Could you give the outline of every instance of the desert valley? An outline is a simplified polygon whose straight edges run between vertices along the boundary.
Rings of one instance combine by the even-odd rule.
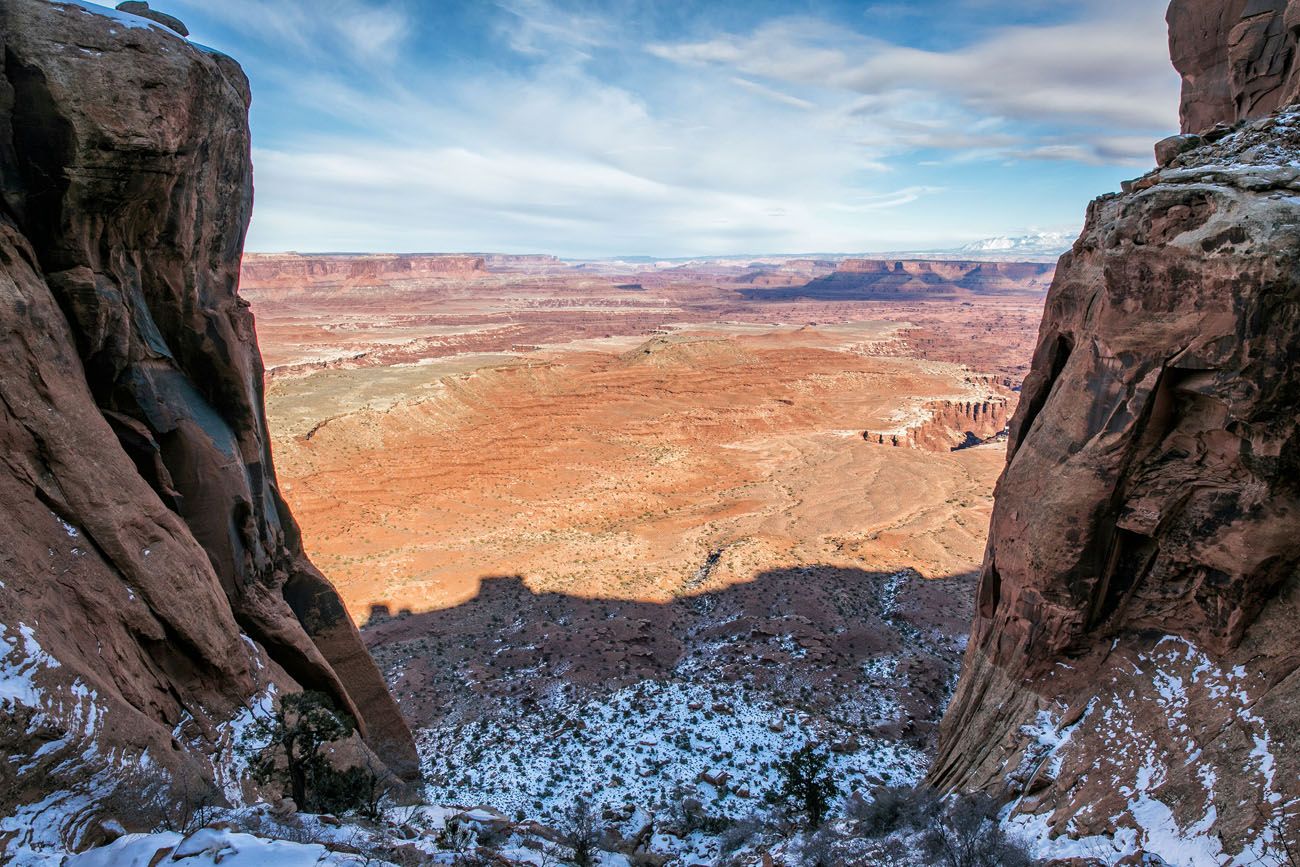
[[[993,483],[1005,459],[1005,432],[1028,361],[1052,264],[987,261],[845,260],[704,261],[685,263],[564,262],[545,256],[248,256],[242,274],[268,368],[267,407],[282,488],[302,525],[306,549],[334,581],[411,723],[424,730],[431,776],[445,796],[556,813],[584,790],[606,806],[662,807],[696,787],[698,774],[727,775],[732,785],[709,794],[727,814],[743,815],[772,784],[766,766],[811,730],[837,743],[858,788],[919,779],[957,669],[973,580],[984,549]],[[633,725],[607,725],[597,752],[645,754],[621,770],[574,772],[582,750],[572,744],[539,763],[538,747],[556,728],[626,698],[629,689],[641,697]],[[700,724],[703,708],[727,707],[729,738],[750,754],[715,758],[672,743]],[[790,731],[772,732],[770,722],[789,716]],[[666,718],[654,735],[652,708]]]

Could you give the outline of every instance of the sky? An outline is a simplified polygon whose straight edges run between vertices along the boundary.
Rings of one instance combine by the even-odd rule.
[[[942,249],[994,235],[1078,229],[1087,201],[1153,166],[1152,142],[1177,130],[1178,80],[1168,62],[1163,0],[924,0],[846,3],[822,0],[155,0],[152,6],[183,18],[194,40],[236,57],[251,79],[255,204],[249,251],[542,252],[572,257],[667,256]]]

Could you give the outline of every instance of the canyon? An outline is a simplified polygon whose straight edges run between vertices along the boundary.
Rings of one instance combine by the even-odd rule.
[[[1171,57],[1184,80],[1181,133],[1156,145],[1157,168],[1091,203],[1082,235],[1057,264],[978,257],[978,246],[936,258],[883,254],[576,261],[540,253],[242,254],[252,202],[248,82],[235,60],[184,39],[184,24],[137,2],[120,12],[81,2],[0,0],[0,442],[0,858],[17,864],[208,863],[557,863],[578,851],[564,825],[576,804],[594,799],[606,865],[795,863],[829,833],[861,863],[925,863],[920,835],[870,839],[860,818],[888,790],[990,797],[980,828],[1004,829],[1056,866],[1291,864],[1300,838],[1296,622],[1300,612],[1297,334],[1300,330],[1300,2],[1175,0],[1168,11]],[[280,699],[306,689],[321,695],[357,727],[330,755],[369,769],[393,808],[372,821],[306,814],[251,775],[244,742]],[[761,808],[785,754],[817,740],[849,797],[837,822],[805,832]],[[195,806],[217,811],[173,829],[140,810],[149,798]]]
[[[305,547],[335,584],[420,741],[430,798],[483,803],[553,823],[591,785],[607,810],[631,803],[661,812],[700,789],[718,814],[738,821],[775,782],[770,762],[806,731],[841,745],[835,762],[853,789],[916,783],[924,772],[958,662],[1006,427],[1041,309],[1043,264],[905,262],[924,277],[893,301],[866,285],[824,300],[816,282],[828,274],[861,274],[860,261],[633,263],[482,256],[482,268],[368,271],[369,256],[294,257],[290,273],[274,270],[281,257],[248,255],[240,287],[256,316],[268,370],[267,411],[283,492],[302,524]],[[1007,274],[998,285],[966,279],[984,266]],[[697,858],[719,856],[712,839],[692,843]],[[780,294],[762,301],[749,295],[757,283]]]
[[[769,569],[818,564],[892,570],[909,567],[935,577],[971,571],[978,561],[999,446],[967,449],[1001,434],[1016,396],[1014,374],[979,374],[956,359],[1014,372],[1040,311],[1033,293],[994,297],[977,307],[922,299],[909,306],[870,301],[754,303],[719,264],[590,276],[590,263],[498,266],[467,276],[357,278],[355,267],[339,262],[340,280],[290,292],[258,255],[245,266],[243,291],[254,307],[269,368],[268,409],[284,491],[304,524],[307,547],[337,582],[352,616],[364,620],[372,606],[418,611],[451,606],[472,596],[482,575],[521,575],[536,590],[662,602],[682,592],[709,558],[712,585],[727,586]],[[996,345],[964,340],[969,333],[997,328]],[[797,269],[777,268],[784,280],[808,280]],[[907,318],[922,310],[929,318],[924,328]],[[879,449],[882,436],[903,448]]]

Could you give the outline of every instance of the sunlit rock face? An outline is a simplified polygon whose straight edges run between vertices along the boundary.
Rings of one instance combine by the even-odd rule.
[[[986,789],[1011,799],[1011,822],[1067,838],[1107,837],[1078,845],[1112,854],[1143,848],[1191,864],[1250,863],[1300,835],[1300,816],[1291,804],[1300,792],[1300,681],[1295,636],[1300,535],[1300,376],[1296,357],[1300,328],[1300,110],[1269,114],[1286,92],[1294,31],[1288,25],[1266,40],[1275,59],[1223,65],[1214,51],[1179,53],[1190,37],[1238,51],[1258,28],[1294,18],[1294,7],[1249,2],[1239,16],[1216,4],[1176,2],[1170,12],[1175,56],[1188,81],[1183,113],[1189,128],[1260,114],[1231,133],[1172,158],[1165,167],[1092,204],[1082,236],[1061,260],[1049,297],[1035,358],[1010,429],[1008,464],[998,486],[972,634],[957,693],[947,715],[932,780],[945,787]]]
[[[234,60],[194,45],[152,21],[95,7],[30,0],[0,0],[0,176],[3,180],[0,243],[0,655],[6,691],[0,693],[0,741],[4,754],[32,756],[30,763],[0,765],[0,813],[39,799],[61,780],[51,769],[140,761],[176,768],[206,764],[252,696],[302,686],[324,690],[357,716],[369,742],[396,770],[413,774],[416,760],[410,735],[333,590],[302,553],[297,527],[278,493],[263,416],[262,371],[251,314],[236,292],[240,255],[252,201],[247,80]]]
[[[1183,132],[1198,133],[1221,123],[1230,123],[1264,114],[1300,100],[1300,58],[1296,57],[1300,31],[1300,4],[1294,0],[1173,0],[1168,12],[1172,61],[1183,77],[1181,112]]]

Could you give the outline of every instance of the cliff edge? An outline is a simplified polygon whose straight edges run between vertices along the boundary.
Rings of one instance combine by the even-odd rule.
[[[1145,849],[1178,864],[1274,863],[1283,842],[1300,840],[1300,649],[1293,633],[1300,615],[1300,107],[1268,113],[1292,98],[1298,2],[1215,3],[1179,0],[1168,13],[1175,58],[1186,79],[1183,111],[1188,130],[1225,123],[1158,170],[1091,204],[1082,235],[1061,261],[1048,298],[1033,365],[1010,428],[1007,466],[999,483],[970,642],[930,780],[945,789],[984,789],[1009,800],[1010,824],[1075,843],[1074,853],[1108,860]],[[1205,50],[1182,50],[1193,37]]]
[[[153,764],[220,782],[234,732],[250,705],[275,691],[305,687],[324,691],[356,718],[366,742],[400,775],[418,774],[412,737],[333,589],[303,554],[297,528],[277,488],[263,411],[262,368],[251,314],[235,289],[252,199],[247,82],[237,63],[148,20],[84,3],[0,0],[0,452],[0,755],[0,835],[30,833],[36,814],[12,812],[48,797],[60,785],[124,777],[123,769]]]

